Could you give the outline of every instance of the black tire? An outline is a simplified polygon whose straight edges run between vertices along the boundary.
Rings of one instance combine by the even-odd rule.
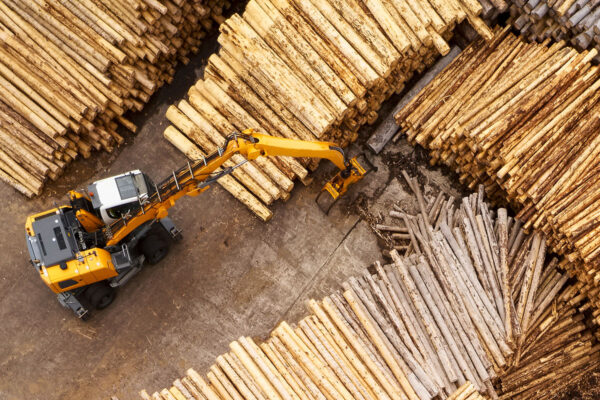
[[[100,310],[105,308],[109,306],[113,301],[116,293],[114,289],[104,282],[98,282],[86,290],[86,296],[91,305],[96,309]]]
[[[154,265],[161,261],[168,254],[169,248],[169,242],[157,235],[152,234],[143,239],[140,245],[141,252],[145,257],[149,264]]]

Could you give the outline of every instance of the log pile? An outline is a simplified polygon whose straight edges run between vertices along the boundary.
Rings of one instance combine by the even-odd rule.
[[[448,400],[485,400],[486,398],[479,393],[476,389],[470,382],[467,382],[462,386],[454,393],[448,397]]]
[[[509,23],[530,41],[542,42],[547,39],[558,41],[565,40],[580,51],[593,48],[600,50],[600,2],[591,0],[479,0],[483,9],[483,17],[488,21],[493,21],[500,14],[508,10],[510,14]]]
[[[311,314],[294,326],[283,321],[262,344],[246,336],[230,343],[230,351],[218,357],[205,378],[190,368],[184,378],[175,380],[172,386],[150,396],[146,391],[140,392],[142,399],[430,399],[547,399],[572,379],[600,363],[599,348],[576,309],[586,306],[575,287],[567,283],[567,276],[560,272],[555,258],[547,260],[543,234],[527,235],[518,221],[508,216],[506,210],[490,211],[480,192],[462,200],[458,208],[452,198],[423,199],[423,211],[415,216],[402,214],[402,223],[411,236],[411,249],[401,256],[395,249],[391,251],[392,263],[384,266],[378,262],[363,274],[344,283],[343,288],[320,301],[310,300],[307,304]]]
[[[172,124],[165,132],[165,137],[186,154],[207,154],[222,144],[226,135],[249,128],[272,135],[296,139],[334,141],[342,147],[356,139],[359,126],[376,120],[381,103],[392,94],[401,91],[405,82],[416,71],[422,71],[440,55],[450,51],[447,42],[455,25],[466,17],[484,37],[491,37],[490,29],[477,17],[482,7],[474,0],[421,0],[413,2],[370,0],[251,0],[242,15],[235,15],[221,25],[218,41],[223,47],[209,58],[204,77],[189,90],[188,97],[169,109],[167,115]],[[278,199],[288,197],[295,178],[305,179],[314,162],[287,158],[269,158],[248,163],[234,179],[246,189],[244,203],[264,217],[266,206]],[[226,189],[239,198],[240,192]]]
[[[187,53],[197,51],[202,39],[215,23],[222,20],[221,10],[230,3],[225,0],[200,1],[196,0],[83,0],[2,0],[0,4],[0,158],[0,179],[29,197],[38,194],[47,178],[56,179],[70,161],[81,156],[89,157],[92,151],[102,149],[110,151],[125,140],[117,131],[119,124],[135,132],[135,126],[122,115],[129,110],[140,110],[158,88],[172,79],[177,62],[188,62]]]
[[[586,326],[583,313],[590,305],[581,294],[581,283],[568,284],[568,276],[560,271],[557,257],[546,261],[546,244],[543,234],[526,235],[522,222],[508,215],[506,209],[500,209],[494,214],[483,201],[484,188],[480,185],[478,193],[463,199],[457,210],[453,198],[441,193],[426,200],[416,180],[403,173],[409,187],[414,193],[421,212],[415,218],[395,209],[388,211],[394,225],[405,230],[409,237],[409,245],[404,252],[404,257],[408,259],[425,256],[431,266],[436,258],[442,273],[433,271],[439,277],[444,275],[445,261],[437,255],[440,251],[450,255],[450,268],[454,270],[457,284],[449,290],[477,299],[477,293],[485,293],[488,299],[480,296],[483,302],[474,307],[486,311],[480,315],[488,324],[489,334],[479,328],[471,315],[484,349],[493,365],[492,379],[500,399],[550,399],[570,382],[598,366],[600,361],[600,350],[592,333]],[[465,273],[456,274],[456,266],[465,268]],[[502,333],[494,342],[495,329]],[[443,246],[436,250],[436,237]],[[448,312],[460,315],[455,309]]]
[[[564,267],[582,282],[582,292],[591,298],[594,308],[594,319],[598,318],[600,303],[600,224],[597,217],[600,207],[598,171],[600,167],[599,151],[600,71],[588,61],[598,53],[595,49],[580,53],[559,43],[549,46],[528,44],[504,31],[488,43],[478,41],[469,47],[397,115],[397,121],[406,133],[409,141],[418,143],[430,150],[434,162],[443,162],[461,174],[461,180],[471,185],[484,184],[488,193],[500,199],[509,199],[527,230],[539,229],[548,235],[550,249],[565,256]]]

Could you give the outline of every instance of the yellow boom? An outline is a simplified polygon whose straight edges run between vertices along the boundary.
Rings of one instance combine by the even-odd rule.
[[[224,174],[230,173],[232,169],[227,169],[216,175],[212,174],[236,153],[242,154],[250,161],[262,156],[279,156],[306,157],[328,159],[340,169],[339,173],[324,186],[323,190],[328,192],[334,200],[345,193],[349,186],[361,179],[366,173],[365,169],[360,165],[356,159],[347,160],[342,149],[334,143],[328,142],[314,142],[274,137],[256,132],[252,129],[248,129],[239,134],[232,134],[228,139],[224,147],[217,152],[206,158],[197,160],[176,172],[165,182],[161,184],[136,215],[126,219],[122,219],[105,228],[105,233],[108,237],[107,246],[116,245],[128,235],[141,225],[154,219],[162,219],[168,215],[168,209],[174,205],[177,200],[184,196],[195,196],[209,188],[208,184],[214,181]]]

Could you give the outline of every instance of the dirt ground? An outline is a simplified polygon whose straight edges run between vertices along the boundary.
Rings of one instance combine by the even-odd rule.
[[[1,185],[0,250],[4,260],[0,269],[0,400],[109,398],[113,394],[122,399],[135,399],[140,388],[152,391],[165,387],[191,367],[203,372],[218,355],[226,351],[228,343],[242,335],[262,338],[281,320],[295,321],[305,313],[304,302],[310,298],[319,298],[338,288],[343,279],[363,271],[363,267],[381,259],[380,242],[368,223],[385,215],[392,203],[399,202],[408,208],[412,207],[405,183],[395,178],[401,169],[406,169],[428,187],[440,188],[459,196],[461,188],[453,175],[428,166],[425,153],[402,142],[388,148],[383,156],[374,159],[380,169],[362,182],[325,217],[313,200],[333,168],[322,164],[309,187],[297,183],[290,200],[273,205],[274,217],[269,223],[262,223],[243,206],[217,185],[200,197],[182,200],[171,212],[171,217],[183,231],[184,238],[159,265],[144,269],[121,290],[112,306],[83,323],[58,303],[28,262],[23,226],[27,214],[53,207],[54,202],[63,202],[67,189],[83,187],[93,180],[139,167],[158,181],[185,162],[184,157],[161,137],[168,123],[164,116],[167,106],[184,97],[187,89],[201,74],[206,57],[216,49],[215,38],[207,42],[199,56],[179,71],[173,84],[162,89],[142,113],[132,117],[141,129],[137,135],[129,137],[127,144],[113,154],[102,154],[74,163],[59,181],[49,186],[40,198],[27,200],[10,188]],[[363,211],[366,204],[370,214],[365,220]],[[370,128],[365,128],[361,138],[368,137]]]

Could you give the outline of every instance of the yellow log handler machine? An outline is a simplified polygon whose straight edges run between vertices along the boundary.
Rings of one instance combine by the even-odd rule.
[[[116,287],[123,285],[139,271],[145,263],[155,264],[165,257],[171,244],[181,238],[181,233],[167,216],[170,208],[183,196],[195,196],[208,189],[209,185],[242,164],[216,171],[237,152],[250,161],[262,156],[283,156],[323,158],[331,161],[341,170],[320,192],[333,201],[346,192],[349,186],[358,181],[368,172],[356,158],[348,159],[341,148],[330,142],[312,142],[274,137],[248,130],[230,135],[221,149],[206,158],[190,161],[159,184],[154,184],[147,174],[137,170],[97,181],[88,186],[86,191],[69,191],[69,204],[27,217],[25,228],[31,262],[46,285],[57,294],[58,300],[63,306],[70,309],[81,319],[89,317],[91,308],[103,309],[113,302]]]

